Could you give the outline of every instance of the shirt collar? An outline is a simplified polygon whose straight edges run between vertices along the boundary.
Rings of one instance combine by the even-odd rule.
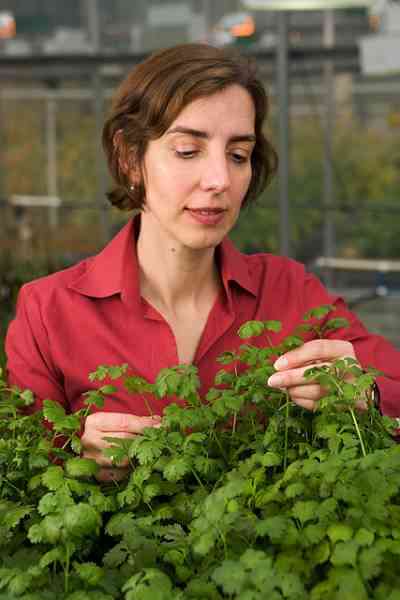
[[[240,252],[228,238],[225,238],[222,242],[219,248],[220,266],[220,270],[224,287],[228,295],[229,293],[229,282],[232,281],[236,283],[241,287],[255,296],[257,295],[257,282],[251,275],[249,268],[250,264],[246,256]]]
[[[84,273],[78,276],[69,286],[73,290],[90,297],[99,298],[105,298],[120,293],[123,300],[140,302],[139,283],[139,276],[135,242],[135,230],[138,225],[137,219],[131,219],[105,247],[101,252],[87,261],[87,267]]]
[[[120,293],[123,300],[130,303],[140,303],[139,276],[139,268],[137,258],[135,240],[135,233],[139,226],[139,215],[129,221],[101,252],[87,261],[87,268],[85,272],[77,277],[69,286],[73,290],[90,297],[99,298],[105,298]],[[220,270],[225,291],[230,297],[229,283],[233,281],[253,295],[257,295],[257,284],[251,277],[248,260],[245,255],[238,251],[229,239],[225,238],[220,245],[219,252]]]

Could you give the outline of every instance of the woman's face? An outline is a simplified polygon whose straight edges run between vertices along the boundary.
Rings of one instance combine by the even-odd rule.
[[[176,247],[181,246],[197,250],[216,247],[233,226],[237,219],[252,177],[251,155],[255,142],[255,111],[252,98],[246,90],[238,85],[233,85],[213,95],[197,99],[184,108],[162,137],[149,142],[144,159],[144,181],[146,192],[146,201],[142,219],[144,235],[151,235],[153,240],[165,238]]]

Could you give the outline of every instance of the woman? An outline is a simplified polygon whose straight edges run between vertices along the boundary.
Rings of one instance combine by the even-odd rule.
[[[386,374],[378,382],[382,411],[393,416],[400,414],[400,361],[398,352],[384,339],[369,334],[338,298],[331,298],[317,279],[306,273],[302,265],[288,259],[264,254],[245,256],[238,252],[226,237],[239,216],[241,208],[260,193],[276,171],[277,157],[263,130],[268,104],[264,89],[248,61],[225,50],[197,44],[180,46],[155,53],[132,71],[118,89],[103,134],[103,143],[116,188],[108,196],[119,209],[140,211],[100,254],[54,275],[27,284],[20,292],[16,318],[10,326],[6,343],[9,382],[35,391],[38,407],[42,398],[52,398],[74,411],[82,406],[82,393],[91,388],[87,376],[100,364],[129,364],[133,372],[153,382],[160,369],[182,363],[193,363],[198,367],[204,392],[211,386],[218,367],[215,359],[223,351],[236,349],[241,342],[235,333],[243,322],[253,319],[276,319],[283,322],[282,333],[272,335],[274,344],[294,330],[306,311],[321,304],[335,303],[339,314],[350,319],[350,328],[335,333],[330,340],[312,340],[281,358],[275,365],[279,372],[267,384],[287,389],[293,401],[311,410],[323,393],[318,385],[303,379],[305,367],[345,356],[356,357],[363,366],[374,365]],[[138,434],[147,426],[157,426],[160,418],[149,416],[142,396],[131,397],[121,391],[108,401],[104,410],[88,417],[82,439],[85,456],[95,458],[102,466],[99,479],[119,478],[125,474],[125,468],[114,469],[101,454],[105,436],[130,436]],[[151,398],[154,415],[160,415],[166,402]]]

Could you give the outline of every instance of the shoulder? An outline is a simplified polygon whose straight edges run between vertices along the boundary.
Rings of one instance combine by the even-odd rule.
[[[257,293],[269,299],[273,298],[275,302],[289,303],[299,306],[299,310],[308,309],[321,303],[329,303],[331,299],[328,292],[316,275],[308,271],[304,264],[290,258],[267,253],[260,253],[251,255],[243,255],[247,264],[250,278],[255,284]]]
[[[40,302],[51,301],[60,294],[67,294],[72,293],[70,289],[77,280],[88,271],[94,257],[90,257],[81,261],[74,265],[46,276],[41,277],[26,283],[21,287],[19,295],[22,298],[31,300],[35,299]]]
[[[266,253],[255,253],[257,254],[243,255],[248,265],[249,270],[252,272],[264,273],[269,279],[285,281],[298,281],[306,278],[308,274],[305,265],[293,259],[287,257]]]

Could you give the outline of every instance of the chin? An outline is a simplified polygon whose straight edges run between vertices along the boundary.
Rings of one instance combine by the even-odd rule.
[[[225,236],[218,235],[214,234],[215,235],[207,235],[199,236],[198,239],[192,238],[189,240],[184,240],[183,242],[185,246],[194,250],[205,250],[217,247],[222,241]]]

